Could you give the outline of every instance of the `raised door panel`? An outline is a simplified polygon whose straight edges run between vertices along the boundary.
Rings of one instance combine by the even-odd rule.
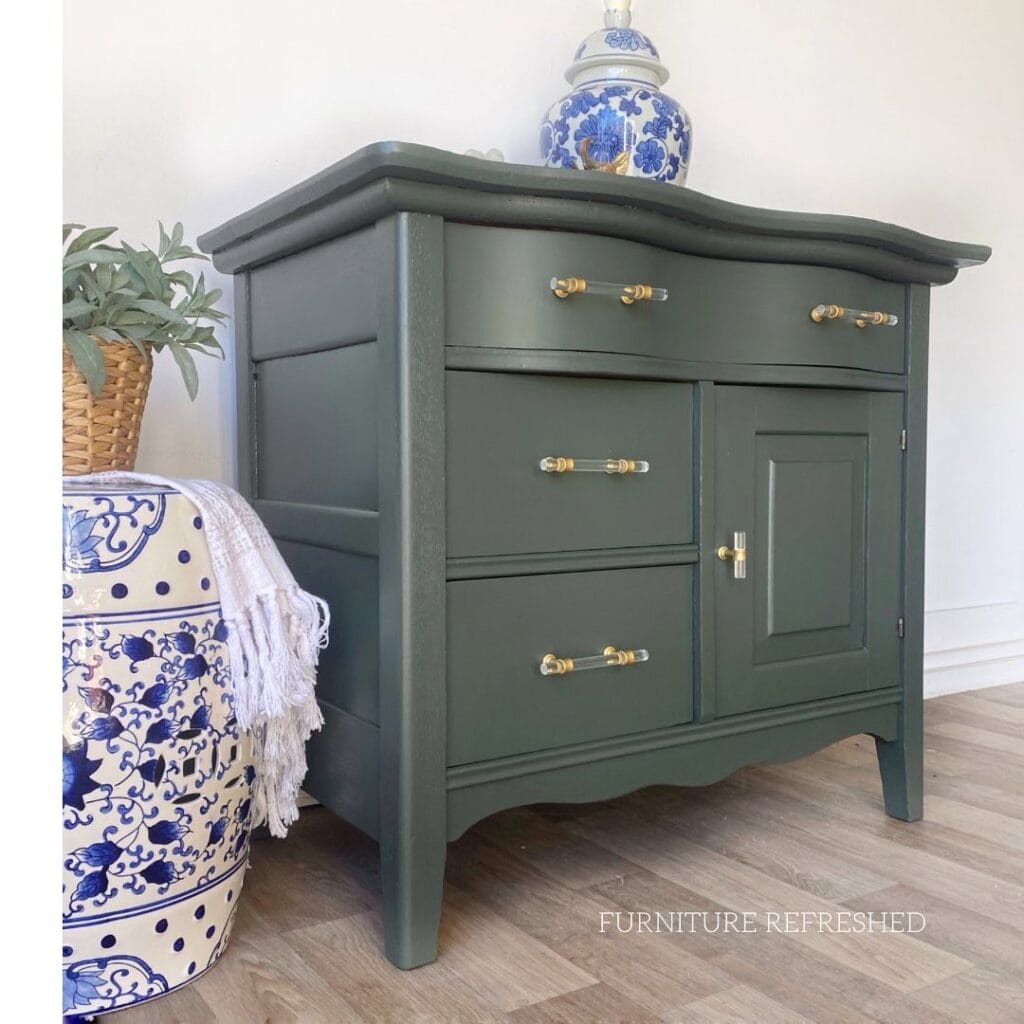
[[[716,390],[716,545],[730,543],[734,529],[747,532],[747,576],[736,580],[731,563],[718,564],[715,580],[716,714],[726,715],[898,684],[899,676],[897,621],[899,611],[901,503],[900,496],[902,399],[900,395],[846,391],[724,387]]]

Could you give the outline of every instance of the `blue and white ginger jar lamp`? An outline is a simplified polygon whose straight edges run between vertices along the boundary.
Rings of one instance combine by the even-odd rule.
[[[683,107],[659,89],[670,76],[650,38],[631,27],[630,0],[605,0],[605,27],[588,35],[577,49],[566,75],[574,90],[550,108],[541,128],[540,144],[543,163],[550,167],[594,170],[685,185],[692,144],[691,122]]]

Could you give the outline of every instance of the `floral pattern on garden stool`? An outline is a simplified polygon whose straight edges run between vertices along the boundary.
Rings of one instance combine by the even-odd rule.
[[[229,936],[248,855],[253,770],[249,743],[236,724],[227,637],[201,519],[190,501],[168,487],[125,488],[68,483],[64,490],[63,775],[64,872],[63,1007],[68,1019],[83,1019],[160,996],[199,977],[219,959]]]

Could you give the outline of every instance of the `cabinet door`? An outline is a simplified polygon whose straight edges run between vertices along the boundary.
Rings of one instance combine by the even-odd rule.
[[[736,579],[731,562],[715,561],[716,673],[716,714],[720,716],[894,685],[899,682],[897,618],[899,614],[902,453],[898,444],[902,421],[901,394],[785,388],[716,388],[715,533],[706,557],[714,557],[718,545],[733,545],[733,531],[747,532],[747,578]]]

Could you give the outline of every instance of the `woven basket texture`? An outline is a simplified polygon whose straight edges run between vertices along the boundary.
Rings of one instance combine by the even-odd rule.
[[[142,418],[152,376],[152,360],[130,343],[109,342],[97,339],[106,369],[106,383],[98,396],[93,395],[83,375],[74,364],[65,347],[63,353],[63,475],[79,475],[117,469],[134,470]]]

